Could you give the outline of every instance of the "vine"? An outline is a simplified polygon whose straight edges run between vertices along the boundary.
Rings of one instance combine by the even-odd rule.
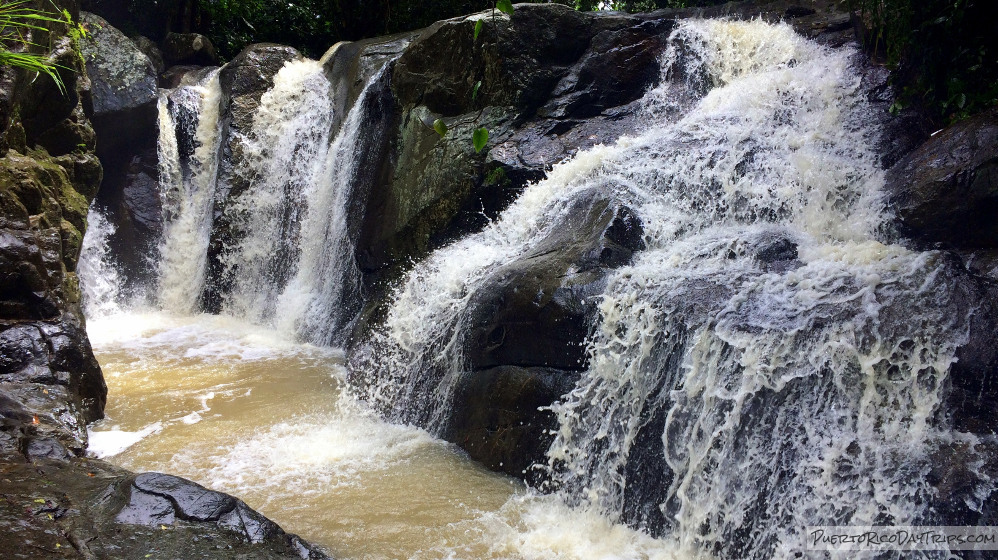
[[[488,143],[489,137],[489,130],[485,127],[479,127],[473,131],[472,138],[472,142],[476,153],[480,153]],[[494,24],[497,10],[511,16],[515,10],[511,0],[495,0],[492,9],[492,15],[493,22]],[[448,127],[443,120],[438,118],[434,122],[432,127],[441,137],[445,137],[448,131]],[[473,41],[477,44],[478,37],[484,28],[484,19],[480,19],[476,21],[473,32]],[[474,101],[483,82],[477,81],[472,90],[472,100]],[[480,118],[482,113],[480,112],[477,118]]]

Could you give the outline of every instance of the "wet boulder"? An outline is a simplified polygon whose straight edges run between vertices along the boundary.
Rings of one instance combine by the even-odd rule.
[[[166,68],[162,52],[157,44],[150,39],[141,35],[139,35],[131,38],[135,44],[149,59],[152,64],[157,75],[162,74]]]
[[[956,352],[957,361],[951,367],[948,382],[950,386],[946,408],[957,430],[984,435],[998,433],[998,420],[992,412],[998,408],[998,347],[994,343],[998,333],[998,285],[995,281],[962,274],[955,278],[954,282],[963,289],[970,321],[966,343]]]
[[[489,469],[507,473],[535,484],[544,473],[530,468],[535,464],[542,461],[553,439],[552,429],[558,424],[553,411],[545,409],[572,389],[577,375],[560,369],[540,367],[499,366],[485,370],[461,373],[454,401],[461,404],[456,408],[451,420],[452,430],[445,437],[459,445]]]
[[[551,229],[552,233],[529,253],[494,272],[484,287],[478,290],[467,307],[463,343],[467,371],[460,375],[446,438],[464,447],[472,457],[492,468],[517,476],[535,476],[525,471],[529,465],[543,461],[555,420],[552,414],[537,409],[550,405],[569,390],[587,365],[585,344],[608,271],[630,263],[633,253],[644,248],[641,223],[630,209],[593,190],[582,193],[566,204],[561,221]]]
[[[226,212],[227,203],[245,191],[250,183],[250,178],[245,175],[243,138],[251,132],[254,114],[259,107],[262,96],[273,86],[275,76],[287,62],[301,59],[302,55],[292,47],[267,43],[262,43],[249,46],[220,69],[218,77],[222,93],[221,119],[226,125],[222,133],[221,145],[222,155],[220,163],[214,221],[209,241],[207,283],[202,296],[202,307],[208,312],[219,312],[223,295],[229,291],[231,278],[225,276],[225,268],[222,262],[224,252],[235,245],[238,237]]]
[[[196,33],[171,33],[167,34],[163,42],[162,56],[166,66],[183,65],[217,66],[220,62],[215,48],[209,39],[203,35]]]
[[[102,210],[115,226],[114,232],[108,240],[127,287],[145,285],[152,277],[150,256],[156,254],[163,229],[162,197],[160,193],[157,149],[152,145],[132,154],[130,158],[120,163],[121,167],[109,170],[100,199]]]
[[[369,287],[398,273],[398,264],[418,259],[435,246],[481,228],[503,210],[529,182],[542,178],[550,166],[598,143],[609,143],[641,126],[635,101],[659,79],[659,59],[674,20],[669,17],[615,13],[585,14],[558,4],[523,4],[511,16],[481,14],[439,22],[422,31],[408,44],[392,71],[391,86],[400,114],[390,185],[371,194],[358,243],[357,257]],[[476,154],[471,141],[472,132],[481,126],[489,129],[489,148]],[[435,134],[431,125],[439,118],[451,129],[443,138]],[[474,28],[481,19],[484,23],[479,39],[474,40]]]
[[[156,163],[157,126],[158,70],[144,51],[155,53],[150,41],[139,38],[134,42],[97,15],[84,13],[82,17],[90,32],[90,37],[81,43],[93,89],[93,121],[97,136],[97,154],[106,171],[98,198],[99,204],[110,211],[114,222],[124,224],[119,229],[119,240],[113,244],[115,256],[126,264],[126,279],[130,283],[136,280],[135,270],[144,267],[145,252],[149,243],[148,236],[131,228],[134,216],[124,202],[135,202],[140,191],[146,201],[158,199]]]
[[[902,159],[888,171],[886,189],[889,207],[895,212],[902,233],[923,244],[942,243],[953,248],[998,248],[998,110],[991,110],[954,125],[938,133]]]
[[[232,121],[231,126],[238,131],[248,131],[252,123],[252,117],[260,102],[262,95],[272,87],[274,77],[287,62],[300,59],[302,55],[292,47],[267,43],[262,43],[249,46],[223,67],[219,74],[219,78],[223,94],[228,102],[226,110]]]
[[[43,453],[58,454],[58,448],[40,443],[28,444],[38,455],[31,462],[13,461],[2,463],[5,478],[4,499],[0,503],[0,546],[11,559],[38,558],[37,549],[74,551],[73,558],[103,558],[111,560],[151,557],[232,559],[249,558],[270,559],[328,560],[329,556],[319,548],[283,530],[279,526],[234,497],[206,489],[195,483],[173,476],[156,473],[133,474],[98,460],[41,457]]]
[[[180,86],[199,82],[198,78],[203,78],[203,71],[206,67],[191,65],[180,65],[173,66],[163,72],[160,77],[160,86],[166,89],[174,89]]]
[[[155,105],[157,97],[157,72],[149,58],[132,40],[98,16],[83,11],[81,19],[88,29],[89,37],[81,43],[81,49],[92,84],[93,122],[98,136],[98,145],[102,156],[127,148],[138,140],[146,140],[155,133]]]
[[[504,365],[527,367],[552,367],[567,370],[579,370],[585,367],[584,343],[597,302],[593,298],[601,293],[607,271],[629,263],[634,252],[644,248],[640,221],[629,208],[620,205],[594,190],[573,199],[566,207],[562,219],[547,238],[525,255],[494,272],[485,286],[477,292],[468,305],[469,322],[464,354],[471,368],[478,370]]]

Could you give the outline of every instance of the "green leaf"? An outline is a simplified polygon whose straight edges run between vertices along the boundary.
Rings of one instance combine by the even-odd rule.
[[[484,20],[480,19],[476,22],[474,29],[474,38],[476,41],[478,37],[484,26]]]
[[[507,14],[512,15],[514,8],[512,4],[511,0],[498,0],[496,4],[496,9]]]
[[[443,137],[448,133],[448,128],[445,122],[441,119],[436,119],[433,124],[433,128],[439,135],[439,136]]]
[[[489,137],[489,133],[487,129],[483,127],[475,130],[473,134],[473,141],[476,153],[480,152],[485,147],[488,142]]]
[[[472,101],[476,100],[477,95],[482,84],[482,81],[479,81],[474,85],[472,93]]]

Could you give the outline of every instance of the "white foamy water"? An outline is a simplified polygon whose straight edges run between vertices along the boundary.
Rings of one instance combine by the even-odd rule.
[[[553,496],[539,496],[511,479],[484,470],[452,446],[415,427],[388,424],[342,392],[342,356],[336,351],[292,342],[272,331],[229,318],[138,313],[101,318],[91,324],[95,349],[107,378],[110,395],[106,419],[92,426],[89,453],[136,471],[153,470],[186,476],[206,486],[237,495],[288,529],[327,547],[336,558],[505,559],[630,559],[675,558],[670,545],[607,520],[596,512],[570,509]]]
[[[532,186],[486,230],[443,248],[415,267],[397,292],[384,329],[371,347],[377,378],[366,392],[395,419],[417,421],[439,432],[447,423],[456,378],[466,369],[461,349],[466,307],[492,272],[544,241],[576,194],[594,188],[633,209],[641,221],[647,246],[629,265],[612,272],[601,300],[598,328],[588,343],[589,366],[573,391],[554,407],[560,426],[548,456],[551,488],[577,511],[596,511],[607,520],[645,527],[689,557],[717,552],[732,557],[788,558],[803,549],[799,528],[809,524],[868,525],[887,519],[902,525],[926,518],[932,489],[926,480],[932,454],[959,435],[935,421],[955,351],[967,339],[968,315],[958,288],[947,283],[947,263],[938,254],[913,252],[879,239],[881,172],[870,149],[876,138],[849,49],[827,49],[797,36],[789,26],[759,22],[685,21],[672,34],[661,86],[644,97],[649,125],[641,134],[584,153],[556,167],[548,178]],[[974,483],[987,492],[992,483],[983,474]]]
[[[82,244],[77,272],[79,276],[85,314],[89,318],[100,317],[120,312],[120,303],[122,299],[122,277],[112,260],[109,239],[115,233],[115,228],[95,206],[91,205],[87,218],[87,231]]]
[[[178,313],[190,313],[197,310],[207,274],[207,251],[211,233],[216,183],[218,178],[219,155],[222,123],[220,119],[221,90],[217,70],[210,73],[199,86],[182,86],[168,95],[162,94],[159,103],[159,161],[160,187],[164,211],[164,234],[160,249],[159,274],[159,303],[163,309]],[[192,154],[180,153],[178,136],[188,136],[190,121],[196,121]]]
[[[249,185],[245,192],[235,197],[226,211],[236,231],[237,246],[229,248],[225,258],[227,274],[233,277],[232,292],[226,296],[225,312],[262,324],[276,313],[278,297],[296,271],[301,252],[301,225],[303,218],[311,209],[310,194],[326,186],[326,171],[332,123],[334,115],[329,83],[316,60],[289,61],[275,76],[273,87],[263,95],[248,134],[239,138],[242,165],[234,171]]]
[[[300,339],[326,345],[337,338],[353,317],[360,275],[353,255],[353,243],[348,234],[347,215],[365,135],[365,111],[381,74],[375,75],[345,117],[334,114],[334,95],[320,63],[312,60],[289,61],[274,78],[274,87],[263,95],[249,134],[238,138],[241,148],[241,167],[235,171],[248,185],[246,191],[235,196],[226,211],[234,230],[235,246],[225,248],[223,275],[232,279],[232,290],[225,296],[224,313],[297,334]],[[330,136],[338,117],[344,121],[335,137]]]
[[[155,423],[136,431],[125,431],[113,428],[105,431],[94,431],[88,428],[88,454],[94,457],[104,459],[117,455],[149,436],[161,431],[163,427],[161,423]]]

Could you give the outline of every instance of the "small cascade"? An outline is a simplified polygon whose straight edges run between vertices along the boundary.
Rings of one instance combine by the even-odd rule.
[[[318,63],[310,59],[289,62],[275,76],[273,88],[263,95],[248,135],[240,138],[242,164],[238,170],[248,184],[246,191],[235,197],[226,210],[239,243],[225,254],[226,275],[233,277],[233,286],[225,301],[224,312],[261,324],[273,317],[278,306],[278,297],[294,274],[300,255],[302,220],[312,206],[308,201],[315,191],[321,190],[326,171],[333,115],[330,85]]]
[[[939,253],[910,251],[877,233],[885,219],[879,198],[883,177],[870,148],[877,138],[849,49],[828,49],[797,36],[789,26],[759,22],[684,21],[674,30],[663,66],[663,84],[645,97],[648,128],[637,136],[581,153],[533,185],[487,229],[439,250],[415,267],[398,289],[383,328],[374,338],[369,366],[376,371],[366,396],[396,421],[419,423],[440,434],[446,429],[457,379],[467,368],[462,352],[469,304],[495,270],[529,252],[551,234],[574,198],[594,189],[635,209],[642,223],[647,249],[610,275],[600,301],[596,330],[588,342],[589,363],[574,389],[553,407],[560,426],[548,454],[550,486],[564,501],[677,540],[684,552],[744,558],[786,558],[805,548],[800,539],[806,525],[932,524],[931,488],[925,480],[934,456],[947,445],[973,445],[974,437],[953,432],[939,415],[949,369],[967,336],[969,311],[958,283],[949,282],[950,264]],[[991,483],[983,475],[970,483],[985,491]]]
[[[384,78],[391,65],[387,64],[370,78],[353,106],[345,117],[327,154],[324,183],[308,191],[309,210],[302,224],[301,253],[295,274],[280,297],[274,324],[280,330],[293,330],[301,339],[317,344],[340,343],[348,333],[348,328],[359,311],[361,276],[354,254],[354,244],[349,225],[351,202],[365,176],[364,158],[383,131],[377,124],[368,121],[373,107],[386,86]]]
[[[119,313],[123,298],[121,292],[123,281],[111,255],[109,240],[115,232],[115,228],[98,208],[92,205],[88,213],[87,221],[88,225],[86,234],[83,241],[77,269],[81,287],[83,308],[86,318],[98,318]]]
[[[373,96],[377,95],[385,69],[373,76],[344,119],[334,139],[329,137],[335,122],[329,83],[319,62],[306,60],[288,63],[275,77],[275,86],[264,95],[253,122],[253,131],[242,140],[248,165],[249,188],[236,198],[227,211],[241,239],[225,256],[226,274],[233,278],[233,288],[225,299],[224,312],[263,324],[270,324],[283,332],[295,333],[302,340],[324,345],[337,340],[358,309],[360,277],[353,254],[354,245],[348,230],[348,213],[369,132],[366,120]]]
[[[207,268],[207,251],[212,227],[215,190],[218,174],[222,122],[220,116],[222,98],[217,69],[196,86],[182,86],[171,92],[161,94],[159,105],[159,159],[160,187],[164,211],[164,235],[160,249],[159,272],[159,303],[164,310],[184,314],[196,311],[205,281]]]

